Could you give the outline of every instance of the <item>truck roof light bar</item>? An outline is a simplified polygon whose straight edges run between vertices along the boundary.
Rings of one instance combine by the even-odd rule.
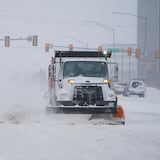
[[[85,58],[90,57],[102,57],[107,58],[111,57],[111,53],[113,52],[109,51],[105,52],[108,54],[105,54],[103,50],[102,52],[99,51],[55,51],[55,57],[87,57]]]

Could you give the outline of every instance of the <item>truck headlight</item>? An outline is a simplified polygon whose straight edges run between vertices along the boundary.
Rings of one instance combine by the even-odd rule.
[[[110,83],[112,81],[108,79],[106,79],[105,78],[104,83]]]
[[[70,79],[66,81],[70,84],[74,83],[74,80],[72,79]]]

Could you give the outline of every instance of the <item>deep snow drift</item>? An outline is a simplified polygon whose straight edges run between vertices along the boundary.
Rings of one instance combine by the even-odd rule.
[[[38,51],[30,53],[30,50],[26,51],[20,49],[13,52],[13,49],[1,49],[0,57],[0,95],[1,99],[0,104],[0,160],[48,160],[52,159],[59,160],[107,160],[105,159],[114,160],[160,160],[160,105],[160,90],[151,88],[147,88],[147,93],[145,98],[140,98],[135,96],[127,97],[119,96],[119,104],[123,105],[126,113],[126,125],[107,125],[104,119],[88,121],[89,115],[47,115],[45,112],[45,107],[47,104],[47,66],[50,61],[50,56]]]

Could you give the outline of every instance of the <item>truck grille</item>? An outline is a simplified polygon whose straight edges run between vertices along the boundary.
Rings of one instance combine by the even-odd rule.
[[[100,106],[104,105],[103,97],[102,88],[101,86],[75,86],[74,88],[73,103],[81,106],[94,105]]]

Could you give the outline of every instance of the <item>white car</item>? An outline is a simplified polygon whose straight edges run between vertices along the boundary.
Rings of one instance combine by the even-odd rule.
[[[126,84],[128,83],[122,82],[112,82],[111,84],[111,88],[115,93],[116,94],[123,94],[128,85]]]
[[[137,95],[140,97],[145,97],[146,89],[146,88],[145,84],[143,80],[134,79],[132,80],[131,80],[128,86],[125,90],[123,94],[124,96]]]

